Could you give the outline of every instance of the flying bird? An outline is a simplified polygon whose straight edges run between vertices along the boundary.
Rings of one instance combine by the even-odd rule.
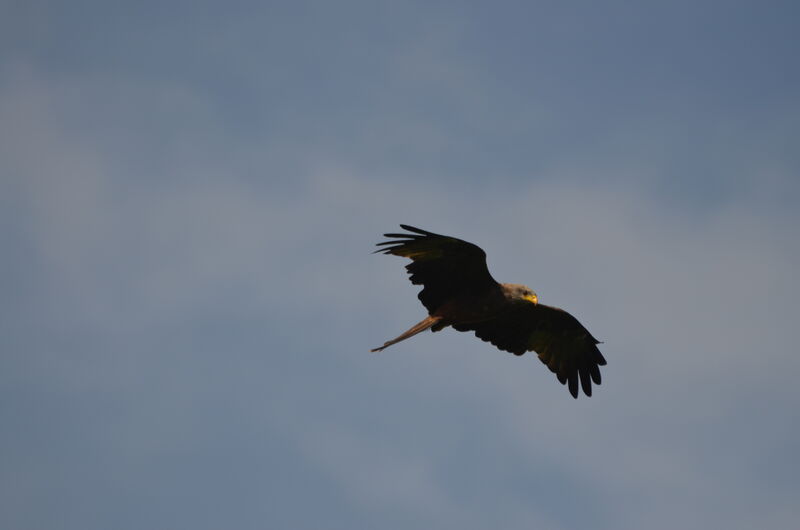
[[[396,338],[370,351],[377,352],[428,329],[435,332],[449,326],[461,332],[473,331],[477,337],[519,357],[528,351],[535,351],[541,360],[569,390],[573,397],[577,399],[579,382],[585,396],[592,396],[592,383],[598,385],[602,382],[599,367],[607,363],[596,345],[600,343],[574,317],[564,310],[538,303],[538,296],[525,285],[496,282],[488,271],[485,252],[478,246],[468,242],[401,224],[401,228],[411,233],[393,233],[383,234],[391,240],[376,244],[383,247],[374,252],[411,258],[412,262],[406,266],[412,284],[424,286],[417,296],[428,312],[427,317]]]

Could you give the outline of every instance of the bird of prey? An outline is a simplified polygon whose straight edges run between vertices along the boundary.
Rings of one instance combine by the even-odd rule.
[[[390,240],[376,244],[383,247],[374,252],[411,258],[412,262],[406,266],[412,284],[424,286],[417,296],[429,313],[427,317],[396,338],[370,351],[377,352],[428,329],[435,332],[449,326],[459,331],[473,331],[477,337],[503,350],[519,356],[528,351],[535,351],[541,360],[569,390],[573,397],[578,398],[578,382],[587,396],[592,395],[592,382],[598,385],[602,382],[599,367],[607,363],[596,345],[600,343],[572,315],[561,309],[538,303],[537,295],[529,288],[523,285],[496,282],[488,271],[485,252],[474,244],[452,237],[437,234],[406,225],[399,225],[409,233],[384,233]]]

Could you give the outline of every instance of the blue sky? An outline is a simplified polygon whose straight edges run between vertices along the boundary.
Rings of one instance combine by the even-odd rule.
[[[180,2],[28,2],[0,6],[0,348],[0,527],[21,529],[408,528],[788,528],[797,520],[800,480],[797,373],[800,164],[800,80],[797,6],[790,2]],[[374,243],[402,222],[471,240],[486,249],[496,279],[531,285],[542,302],[570,310],[599,338],[609,363],[594,397],[575,401],[534,356],[515,358],[454,330],[421,335],[376,355],[367,352],[425,316],[398,258],[370,255]]]

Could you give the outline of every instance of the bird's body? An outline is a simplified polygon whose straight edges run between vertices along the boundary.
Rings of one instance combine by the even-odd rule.
[[[572,395],[577,398],[579,380],[585,394],[591,396],[591,383],[600,384],[601,380],[598,366],[607,364],[596,346],[599,342],[570,314],[558,308],[538,304],[537,294],[524,285],[497,282],[489,275],[484,251],[475,245],[462,240],[429,232],[406,225],[401,225],[409,234],[384,234],[393,240],[377,244],[388,247],[376,251],[411,258],[413,262],[406,266],[412,283],[424,285],[418,297],[430,314],[426,318],[396,338],[371,351],[376,352],[428,329],[437,331],[449,326],[459,331],[474,331],[476,336],[493,344],[500,349],[519,355],[531,350],[537,351],[541,360],[557,375],[560,382],[567,384]]]

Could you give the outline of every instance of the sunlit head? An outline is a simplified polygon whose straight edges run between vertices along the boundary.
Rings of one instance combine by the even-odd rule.
[[[534,291],[528,287],[524,285],[518,284],[505,284],[507,290],[509,291],[513,298],[520,300],[524,300],[528,302],[533,303],[534,305],[538,304],[538,297]]]

